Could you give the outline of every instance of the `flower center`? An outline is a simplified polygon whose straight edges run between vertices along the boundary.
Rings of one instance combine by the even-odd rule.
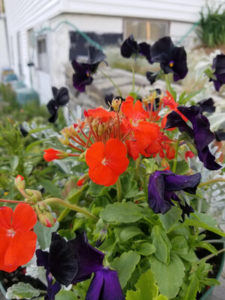
[[[169,64],[170,67],[172,68],[174,65],[174,61],[170,61]]]
[[[12,229],[8,229],[10,230],[7,230],[7,236],[10,237],[14,237],[15,233],[16,232]]]
[[[101,162],[103,166],[104,164],[104,166],[108,164],[108,162],[106,158],[104,158]]]

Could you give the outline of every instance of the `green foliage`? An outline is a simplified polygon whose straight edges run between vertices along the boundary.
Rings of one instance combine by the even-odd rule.
[[[137,265],[140,260],[140,255],[139,255],[133,251],[128,251],[130,252],[125,252],[119,257],[115,258],[111,265],[118,273],[119,278],[122,288],[124,288],[129,280]]]
[[[214,47],[225,44],[225,11],[223,8],[222,10],[222,5],[221,5],[217,7],[207,6],[205,14],[202,9],[200,16],[199,26],[197,30],[198,37],[199,37],[203,44],[204,45],[208,47]]]
[[[41,292],[40,290],[36,289],[29,284],[27,283],[20,282],[11,286],[7,291],[7,298],[10,299],[28,299],[35,298],[39,296],[40,296]]]

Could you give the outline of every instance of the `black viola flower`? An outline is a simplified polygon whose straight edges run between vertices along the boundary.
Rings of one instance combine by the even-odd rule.
[[[123,43],[121,47],[121,55],[126,58],[130,58],[132,55],[139,56],[137,55],[143,56],[147,59],[150,64],[151,62],[151,46],[147,43],[145,42],[139,43],[134,39],[133,35],[130,35]]]
[[[86,237],[85,233],[79,234],[74,240],[67,241],[56,233],[53,233],[50,248],[49,253],[39,250],[36,251],[37,257],[37,264],[40,266],[44,266],[48,272],[52,274],[58,282],[62,284],[67,285],[81,281],[85,280],[91,277],[92,273],[97,271],[102,268],[103,258],[104,260],[104,254],[89,244]],[[43,256],[45,259],[44,261]]]
[[[225,84],[225,56],[224,54],[220,54],[215,57],[213,61],[213,65],[212,67],[214,70],[214,74],[213,72],[214,78],[210,78],[210,81],[213,81],[216,91],[219,91],[222,85]]]
[[[74,60],[72,61],[72,65],[75,72],[73,75],[73,86],[80,92],[84,92],[86,87],[86,86],[91,84],[93,80],[92,74],[94,74],[97,70],[98,66],[105,58],[106,57],[104,53],[100,50],[96,48],[91,46],[89,49],[88,58],[87,62],[83,63],[79,63],[78,61]]]
[[[102,268],[102,269],[96,272],[94,277],[89,287],[85,300],[125,300],[119,281],[118,277],[117,272],[106,268]]]
[[[173,43],[170,37],[163,37],[153,44],[151,48],[151,58],[152,62],[156,62],[160,63],[160,66],[162,70],[163,70],[165,74],[172,73],[173,73],[174,81],[176,81],[184,78],[188,72],[187,63],[186,51],[185,51],[184,47],[176,47]]]
[[[216,109],[214,101],[212,98],[207,98],[209,99],[204,99],[200,101],[197,103],[201,108],[202,112],[206,112],[211,113],[215,112]]]
[[[205,167],[210,170],[217,170],[222,167],[218,164],[217,164],[215,160],[215,156],[211,154],[210,150],[208,145],[215,139],[215,135],[210,130],[210,124],[206,116],[203,115],[201,107],[197,106],[193,106],[189,107],[179,106],[178,109],[192,124],[192,129],[177,112],[173,111],[167,116],[167,122],[165,128],[169,128],[178,127],[181,132],[186,132],[190,137],[194,139],[194,143],[195,143],[200,161],[202,161]]]
[[[156,83],[154,82],[156,81],[159,74],[158,72],[152,72],[148,71],[147,73],[146,71],[146,76],[147,80],[151,83],[150,84]]]
[[[53,99],[52,99],[48,102],[47,107],[48,110],[51,115],[50,119],[49,117],[49,122],[53,123],[57,120],[58,114],[58,110],[60,106],[62,106],[66,105],[69,101],[69,96],[68,89],[64,87],[57,89],[56,87],[52,87]]]
[[[177,175],[169,171],[156,171],[149,177],[148,192],[148,201],[149,205],[155,213],[166,213],[170,209],[173,204],[172,200],[176,201],[180,204],[180,200],[175,192],[183,190],[184,191],[193,194],[195,194],[198,185],[201,179],[201,174],[197,173],[193,175],[188,176],[182,175]]]

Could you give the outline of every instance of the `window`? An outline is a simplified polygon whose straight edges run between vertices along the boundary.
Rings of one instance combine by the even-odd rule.
[[[153,42],[164,36],[168,35],[169,29],[169,23],[165,21],[147,20],[146,20],[125,19],[124,22],[124,38],[126,38],[130,35],[133,34],[134,38],[138,41],[144,41]]]
[[[37,40],[37,44],[38,60],[38,69],[43,70],[41,71],[47,72],[49,71],[48,60],[47,49],[47,45],[46,38],[41,38]]]

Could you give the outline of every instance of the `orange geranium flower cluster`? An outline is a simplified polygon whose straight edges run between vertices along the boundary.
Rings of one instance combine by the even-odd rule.
[[[32,230],[37,221],[36,213],[33,208],[29,204],[21,203],[17,205],[14,211],[9,207],[0,207],[0,241],[1,239],[0,248],[0,269],[7,272],[11,272],[17,269],[18,267],[27,263],[31,260],[34,254],[36,246],[37,236]]]
[[[116,100],[116,103],[111,102],[113,110],[109,111],[101,107],[94,109],[90,109],[84,112],[85,120],[74,125],[63,129],[61,142],[65,145],[69,146],[75,154],[68,154],[67,156],[79,156],[80,154],[85,153],[86,162],[89,168],[89,176],[91,180],[100,185],[109,186],[116,183],[118,178],[127,168],[129,164],[128,156],[135,160],[141,155],[148,157],[154,157],[158,155],[162,158],[173,159],[175,155],[174,143],[165,133],[163,129],[160,113],[162,106],[166,106],[173,110],[177,110],[177,105],[168,92],[166,97],[162,98],[158,106],[154,106],[154,99],[150,98],[142,102],[139,100],[135,101],[130,95],[124,102]],[[66,155],[53,149],[46,149],[44,158],[49,161],[55,159],[60,159],[66,157]]]

